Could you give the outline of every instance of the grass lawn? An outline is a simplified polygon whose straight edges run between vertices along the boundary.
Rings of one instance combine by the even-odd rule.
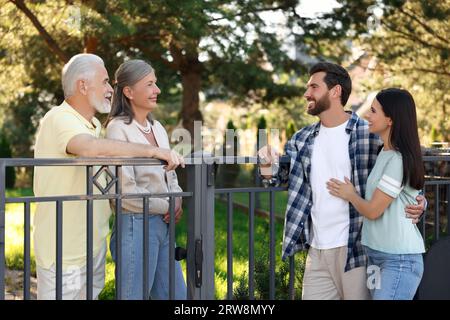
[[[249,252],[248,233],[248,215],[235,208],[233,218],[233,271],[234,291],[238,298],[245,298],[247,293],[248,277],[248,256]],[[227,226],[226,205],[220,201],[216,201],[215,208],[215,273],[216,299],[225,299],[227,292]],[[6,263],[8,268],[22,270],[23,266],[23,204],[8,204],[6,208]],[[269,226],[268,219],[255,216],[255,296],[259,298],[267,298],[269,254]],[[276,247],[275,251],[276,257],[276,276],[277,298],[287,298],[287,262],[281,262],[282,223],[276,223]],[[100,295],[100,299],[114,299],[114,265],[109,250],[107,254],[105,287]],[[176,241],[178,246],[186,247],[187,233],[186,218],[189,213],[185,209],[185,214],[176,229]],[[296,297],[300,296],[301,279],[304,265],[305,254],[298,254],[296,260]],[[284,215],[285,201],[285,195],[279,192],[275,195],[277,215]],[[7,191],[7,197],[32,195],[31,189],[16,189]],[[235,194],[235,201],[248,205],[248,194]],[[268,211],[268,194],[263,194],[261,198],[262,208]],[[32,250],[32,274],[35,275],[35,267],[33,249]],[[33,216],[35,205],[31,205],[31,211]],[[185,271],[185,261],[183,260],[182,265]]]
[[[287,191],[281,191],[279,192],[275,192],[274,200],[275,204],[274,208],[276,216],[284,218],[287,202]],[[270,192],[263,192],[259,193],[260,201],[260,208],[268,212],[270,207]],[[248,193],[233,193],[233,201],[238,203],[243,204],[248,206],[249,201],[249,197]]]

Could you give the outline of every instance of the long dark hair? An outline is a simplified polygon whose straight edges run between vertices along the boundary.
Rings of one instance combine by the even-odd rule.
[[[114,86],[114,94],[113,94],[111,111],[106,121],[105,126],[113,119],[117,117],[126,117],[127,119],[125,123],[130,124],[133,120],[135,116],[130,101],[123,92],[123,89],[127,86],[132,86],[149,74],[155,71],[154,70],[149,63],[143,60],[133,59],[134,60],[129,60],[121,64],[115,72]],[[153,121],[150,114],[146,117],[153,125]]]
[[[408,184],[413,188],[419,190],[423,188],[424,184],[424,167],[423,163],[417,124],[416,108],[414,100],[411,94],[406,90],[395,88],[389,88],[379,92],[376,96],[376,100],[380,103],[386,117],[389,117],[392,121],[392,125],[389,139],[393,148],[401,153],[403,165],[403,176],[402,185]]]

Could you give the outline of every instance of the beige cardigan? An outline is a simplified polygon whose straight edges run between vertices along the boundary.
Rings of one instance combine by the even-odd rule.
[[[181,188],[178,184],[178,180],[175,171],[166,172],[162,166],[122,166],[122,193],[154,193],[177,192],[182,192]],[[147,139],[137,126],[133,122],[129,125],[125,123],[127,118],[121,117],[117,117],[110,122],[106,129],[106,138],[111,139],[144,144],[149,144]],[[152,128],[155,139],[159,147],[169,149],[170,147],[167,133],[164,128],[158,121],[154,120]],[[168,198],[149,198],[149,212],[152,214],[165,214],[169,209],[169,203]],[[125,212],[139,213],[143,212],[143,199],[122,199],[122,207]],[[111,188],[113,193],[115,188]],[[115,201],[112,201],[113,206]]]

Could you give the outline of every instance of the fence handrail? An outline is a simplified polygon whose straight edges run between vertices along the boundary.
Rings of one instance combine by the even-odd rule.
[[[165,162],[158,159],[150,158],[119,157],[105,158],[101,157],[95,158],[89,158],[78,157],[74,158],[1,158],[0,159],[6,167],[15,166],[92,166],[109,166],[128,165],[133,166],[156,165],[164,165]],[[255,164],[259,163],[259,157],[253,156],[202,156],[200,157],[195,156],[184,158],[186,165],[205,164],[231,164],[235,163],[240,164]],[[290,159],[286,156],[281,156],[279,163],[289,163]]]
[[[128,199],[156,198],[177,197],[188,197],[192,196],[192,192],[167,192],[165,193],[142,193],[104,194],[82,195],[71,195],[49,196],[43,196],[39,197],[35,196],[13,197],[6,197],[5,203],[44,202],[52,202],[60,200],[69,201],[101,200]]]
[[[67,158],[63,159],[59,158],[0,158],[0,161],[4,163],[5,166],[24,166],[22,167],[31,166],[117,166],[126,164],[127,165],[139,166],[144,165],[161,165],[165,163],[160,160],[149,158],[86,158],[78,157],[76,158]]]
[[[428,155],[424,155],[423,157],[423,161],[426,162],[443,161],[450,161],[450,154],[444,154],[442,155],[432,155],[434,156]]]
[[[107,166],[128,165],[133,166],[156,165],[165,165],[165,162],[158,159],[151,158],[117,157],[108,158],[104,157],[92,158],[75,157],[73,158],[66,159],[56,158],[0,158],[0,161],[3,162],[6,167],[15,166],[64,166],[68,165],[73,166],[86,166],[90,165],[97,166]],[[204,164],[255,164],[260,163],[258,156],[210,156],[199,156],[184,157],[185,165]],[[443,155],[423,155],[423,162],[446,161],[450,161],[450,155],[445,154]],[[290,163],[290,159],[288,155],[284,155],[279,158],[279,163]]]

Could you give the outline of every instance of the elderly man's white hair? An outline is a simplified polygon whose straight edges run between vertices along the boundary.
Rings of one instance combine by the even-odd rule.
[[[64,97],[67,98],[75,94],[76,88],[76,81],[83,79],[90,79],[94,76],[95,72],[94,64],[99,64],[104,66],[104,61],[98,56],[93,54],[83,53],[74,56],[65,64],[62,70],[62,82]]]

